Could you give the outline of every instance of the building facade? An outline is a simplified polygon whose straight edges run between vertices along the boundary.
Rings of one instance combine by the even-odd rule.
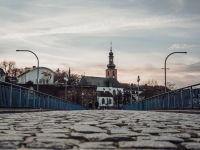
[[[24,84],[28,82],[28,81],[32,81],[34,83],[32,84],[37,84],[37,74],[38,68],[34,67],[32,68],[34,69],[29,69],[22,73],[18,76],[17,75],[18,79],[18,84]],[[44,67],[39,67],[39,84],[54,84],[54,71],[51,70],[51,69]]]
[[[3,69],[1,67],[0,70],[0,81],[4,81],[5,83],[5,73]]]
[[[117,69],[115,69],[115,66],[113,58],[114,58],[112,50],[112,44],[110,48],[109,59],[109,63],[107,66],[106,73],[106,77],[97,77],[87,76],[83,76],[78,84],[79,85],[96,85],[97,87],[97,100],[99,104],[100,109],[111,108],[115,107],[114,100],[114,95],[124,91],[123,87],[122,86],[117,80]]]
[[[111,42],[110,50],[109,57],[109,64],[107,65],[106,74],[106,78],[113,78],[117,79],[117,69],[115,69],[114,58],[112,50],[112,40]]]

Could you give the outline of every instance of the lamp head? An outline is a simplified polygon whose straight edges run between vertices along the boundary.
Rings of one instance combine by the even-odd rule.
[[[137,82],[141,81],[140,80],[140,77],[138,76]]]
[[[19,50],[16,50],[17,53]]]
[[[67,75],[65,75],[64,80],[67,81],[68,81]]]

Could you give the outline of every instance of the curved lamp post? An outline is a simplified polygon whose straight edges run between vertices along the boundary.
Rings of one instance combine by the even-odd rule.
[[[139,84],[140,78],[139,75],[137,80],[138,84],[138,103],[139,101]]]
[[[64,80],[66,81],[65,92],[65,102],[67,102],[67,82],[68,80],[67,75],[65,75]]]
[[[172,52],[174,53],[171,53],[166,57],[165,62],[165,94],[166,92],[166,62],[168,57],[173,54],[178,53],[183,53],[187,54],[187,52]]]
[[[130,93],[131,99],[130,97],[131,102],[130,102],[132,106],[132,93],[133,83],[131,83]]]
[[[83,105],[83,99],[84,93],[82,91],[82,107]]]
[[[21,51],[30,52],[34,54],[36,56],[38,63],[37,76],[37,91],[39,91],[38,78],[39,80],[39,60],[36,54],[33,52],[29,50],[16,50],[17,52]]]

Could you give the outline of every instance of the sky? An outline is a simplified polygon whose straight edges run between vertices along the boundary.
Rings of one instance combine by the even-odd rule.
[[[167,60],[167,81],[175,84],[179,88],[194,84],[200,83],[200,8],[200,0],[167,0],[163,1],[159,0],[65,0],[4,0],[0,0],[0,63],[4,60],[16,62],[16,66],[20,68],[36,66],[37,60],[33,54],[25,52],[16,52],[17,49],[26,50],[30,50],[36,53],[40,61],[40,66],[47,67],[53,70],[59,69],[66,70],[71,69],[71,73],[88,76],[105,77],[105,70],[107,69],[108,57],[110,50],[110,43],[112,40],[112,47],[114,55],[114,61],[118,75],[118,82],[137,83],[138,74],[141,79],[140,84],[143,84],[150,79],[156,79],[159,85],[164,85],[164,69],[164,63],[167,56],[173,52],[187,52],[187,54],[173,54]]]

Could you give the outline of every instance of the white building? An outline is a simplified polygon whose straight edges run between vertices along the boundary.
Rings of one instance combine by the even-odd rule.
[[[0,81],[4,81],[5,83],[5,73],[3,69],[1,67],[0,70]]]
[[[115,69],[114,58],[112,50],[112,44],[110,48],[109,59],[109,64],[107,65],[106,74],[106,78],[101,77],[97,77],[83,76],[78,84],[79,85],[96,85],[97,87],[97,100],[99,104],[100,108],[107,108],[107,106],[113,107],[115,106],[113,98],[116,93],[117,95],[119,91],[120,92],[122,93],[124,90],[122,86],[117,80],[117,69]]]
[[[34,67],[32,68],[34,69],[29,69],[22,73],[18,76],[17,75],[18,79],[18,84],[24,84],[29,81],[31,81],[34,83],[32,84],[37,84],[37,72],[38,68]],[[54,71],[48,68],[44,67],[39,67],[39,84],[53,84],[54,82]]]

